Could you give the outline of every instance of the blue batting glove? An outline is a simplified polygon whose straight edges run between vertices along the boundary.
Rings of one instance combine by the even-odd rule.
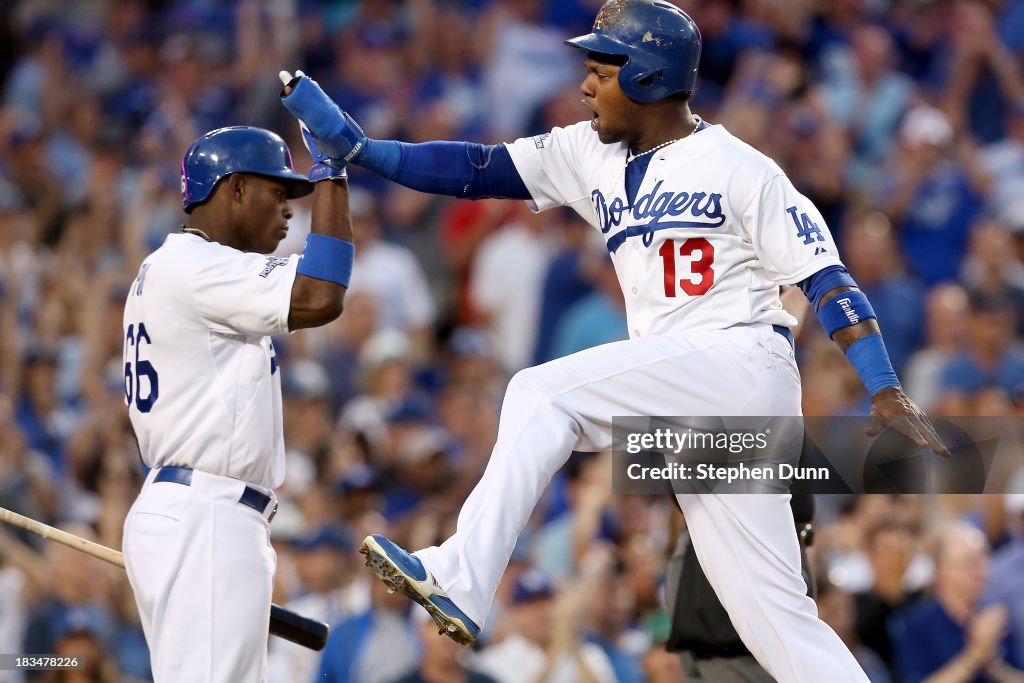
[[[339,165],[320,149],[322,144],[312,135],[304,123],[300,120],[300,128],[305,146],[310,153],[314,161],[309,173],[309,179],[314,182],[322,180],[347,178],[347,172],[343,163]]]
[[[321,151],[339,167],[351,161],[357,161],[367,142],[367,138],[358,124],[332,101],[314,80],[297,71],[294,79],[288,72],[282,71],[279,76],[285,84],[291,87],[291,92],[281,98],[285,107],[304,124],[316,140]]]

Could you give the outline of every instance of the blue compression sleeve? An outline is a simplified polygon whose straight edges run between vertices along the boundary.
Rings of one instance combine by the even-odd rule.
[[[504,145],[484,145],[475,143],[442,141],[414,144],[385,140],[367,140],[365,148],[356,159],[357,163],[403,185],[422,192],[474,199],[491,197],[527,200],[531,197]]]
[[[815,273],[797,284],[811,303],[816,312],[819,308],[821,298],[832,289],[845,286],[856,287],[856,283],[845,267],[841,266],[829,266]]]

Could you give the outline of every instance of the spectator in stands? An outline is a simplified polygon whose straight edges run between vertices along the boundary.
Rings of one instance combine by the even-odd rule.
[[[934,76],[944,90],[937,94],[957,130],[963,130],[984,144],[991,143],[1005,136],[1004,122],[1007,110],[1024,102],[1024,85],[1018,61],[1000,38],[992,6],[979,0],[973,0],[949,4],[949,35],[940,62],[942,66]]]
[[[767,51],[776,41],[768,28],[759,22],[744,16],[739,3],[732,0],[711,0],[686,7],[700,28],[703,42],[701,60],[698,70],[701,85],[696,100],[702,106],[718,107],[737,69],[737,64],[749,51],[756,50]]]
[[[967,228],[981,209],[985,189],[969,158],[957,159],[950,154],[954,141],[954,130],[948,118],[939,110],[928,106],[918,106],[908,112],[900,130],[900,146],[893,148],[890,160],[877,179],[874,198],[897,227],[904,256],[912,273],[929,286],[955,278],[967,240]]]
[[[288,361],[288,372],[282,374],[283,408],[285,432],[286,464],[288,476],[284,486],[288,494],[299,497],[308,492],[315,484],[328,456],[331,435],[335,414],[331,411],[330,392],[330,379],[323,367],[317,362],[308,358],[295,358]]]
[[[486,11],[478,30],[477,42],[481,54],[487,55],[483,61],[483,82],[490,137],[510,140],[526,133],[525,126],[533,110],[561,88],[572,83],[578,74],[578,67],[563,48],[564,35],[561,30],[544,25],[542,0],[495,0]],[[510,80],[519,83],[514,97],[509,96],[507,85]],[[521,74],[530,74],[530,78],[522,79]]]
[[[955,680],[976,683],[1019,680],[1024,674],[1014,643],[1015,635],[1008,629],[1006,608],[999,604],[982,607],[979,603],[988,573],[989,553],[986,539],[980,531],[961,523],[954,523],[939,534],[935,551],[935,578],[932,596],[892,616],[889,622],[899,679],[903,683],[920,683],[924,681]]]
[[[967,294],[959,284],[950,283],[937,286],[929,291],[925,305],[926,316],[925,327],[926,345],[912,354],[907,364],[903,377],[909,395],[925,409],[936,408],[942,393],[942,375],[945,368],[962,347],[966,332],[966,322],[968,303]]]
[[[1019,400],[1024,392],[1024,353],[1014,340],[1014,311],[1012,301],[1002,295],[991,295],[983,293],[972,293],[970,297],[965,348],[953,357],[942,374],[941,387],[951,414],[972,414],[968,412],[957,412],[958,408],[965,411],[969,409],[968,400],[970,395],[986,387],[995,387],[1001,389],[1013,400]]]
[[[421,356],[426,353],[430,338],[430,328],[436,317],[436,307],[422,269],[416,257],[409,249],[382,239],[378,213],[373,196],[365,190],[353,190],[349,194],[354,231],[358,230],[356,259],[353,269],[351,292],[367,292],[375,296],[378,328],[391,328],[406,334]]]
[[[614,671],[617,683],[639,683],[643,680],[641,659],[650,638],[632,623],[634,597],[628,585],[613,569],[607,580],[607,590],[598,591],[592,599],[587,620],[588,628],[584,629],[586,641],[595,644],[603,650]]]
[[[1017,230],[1024,228],[1024,102],[1018,102],[1009,108],[1007,124],[1007,136],[982,147],[979,152],[979,161],[991,180],[992,188],[987,204],[988,212]]]
[[[120,683],[121,679],[117,666],[104,641],[104,626],[93,614],[82,610],[74,610],[67,613],[61,621],[55,626],[53,655],[63,658],[78,658],[82,665],[73,669],[50,671],[40,679],[48,683]]]
[[[367,339],[360,350],[359,361],[359,373],[362,392],[347,403],[340,417],[340,425],[365,438],[372,448],[379,448],[387,438],[387,419],[405,404],[425,413],[430,408],[429,401],[416,387],[413,369],[413,350],[409,338],[398,330],[383,328]]]
[[[340,319],[326,331],[326,345],[319,353],[324,368],[330,379],[329,389],[332,407],[335,414],[340,414],[346,403],[358,395],[361,386],[360,369],[360,353],[377,328],[377,300],[373,295],[367,292],[346,295],[345,317]]]
[[[516,211],[515,217],[486,238],[480,245],[472,264],[469,288],[469,297],[482,322],[490,331],[496,355],[510,374],[529,365],[535,344],[540,311],[540,297],[547,268],[555,249],[548,227],[548,217],[530,213],[523,204]],[[516,291],[516,296],[508,296],[511,291]]]
[[[865,673],[871,683],[891,683],[892,679],[888,669],[877,653],[860,640],[854,625],[856,611],[853,596],[825,580],[818,582],[816,598],[820,618],[832,628],[850,650]]]
[[[72,414],[62,405],[56,393],[58,365],[56,353],[42,347],[28,353],[24,360],[24,390],[16,410],[16,419],[31,448],[45,455],[51,468],[61,477],[65,474],[64,446],[70,434],[74,419]]]
[[[919,282],[905,273],[891,224],[886,216],[878,211],[862,215],[854,215],[843,230],[843,257],[848,269],[857,281],[860,288],[870,297],[879,301],[874,307],[879,325],[885,333],[890,356],[897,373],[901,373],[910,354],[920,343],[923,324],[923,289]]]
[[[465,652],[462,647],[448,637],[438,637],[437,627],[426,612],[420,610],[414,613],[413,621],[417,623],[423,655],[418,668],[414,671],[393,681],[393,683],[496,683],[495,679],[483,673],[467,669],[465,665]]]
[[[322,654],[318,672],[315,679],[318,683],[390,683],[413,672],[421,661],[421,654],[418,650],[394,647],[395,642],[417,642],[415,626],[411,623],[408,613],[409,601],[399,594],[390,594],[383,583],[375,581],[372,590],[372,605],[366,610],[332,625],[331,632]]]
[[[592,228],[574,213],[563,225],[563,240],[557,252],[553,255],[546,272],[540,296],[541,308],[538,321],[537,338],[532,364],[539,364],[557,357],[552,348],[561,321],[571,306],[592,292],[593,286],[584,266],[586,246],[594,237]]]
[[[961,280],[969,291],[1004,296],[1013,303],[1015,318],[1015,328],[1019,333],[1024,327],[1024,265],[1018,259],[1012,234],[1005,226],[995,220],[980,220],[971,228],[968,250],[961,269]]]
[[[895,145],[899,123],[915,92],[915,85],[909,77],[895,69],[892,37],[882,26],[866,24],[855,29],[849,49],[823,82],[823,95],[826,99],[831,117],[847,129],[852,137],[852,154],[847,169],[848,179],[856,185],[864,185],[871,172],[881,164]]]
[[[580,641],[578,630],[583,596],[575,595],[568,589],[557,595],[550,581],[540,572],[533,570],[521,574],[516,583],[507,617],[511,625],[511,631],[503,640],[482,649],[474,664],[474,669],[490,676],[500,683],[614,683],[616,679],[612,666],[603,650],[596,645]]]
[[[329,624],[335,624],[353,616],[355,605],[349,583],[354,563],[354,545],[349,531],[338,525],[325,525],[294,541],[296,571],[302,592],[286,603],[286,608],[309,618]],[[319,657],[316,652],[282,639],[271,638],[268,652],[267,681],[312,681],[319,665]]]
[[[553,357],[562,357],[595,346],[628,338],[624,300],[615,270],[601,239],[589,243],[582,257],[582,266],[594,290],[572,305],[564,314],[556,333],[552,350]]]
[[[1024,653],[1024,574],[1021,570],[1024,565],[1024,470],[1018,470],[1016,474],[1010,478],[1003,495],[1004,512],[1010,536],[1008,540],[992,553],[991,565],[984,597],[987,603],[1003,604],[1007,607],[1010,629],[1016,634],[1015,649],[1018,653]]]
[[[855,635],[863,645],[873,651],[883,665],[893,677],[897,676],[892,644],[887,628],[888,619],[894,613],[912,604],[923,595],[920,590],[907,590],[905,583],[905,575],[915,552],[913,535],[904,525],[893,520],[884,520],[867,531],[864,542],[873,577],[870,588],[853,596]]]

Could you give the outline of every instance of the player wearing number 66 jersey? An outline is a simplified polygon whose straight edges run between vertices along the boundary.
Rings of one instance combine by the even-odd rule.
[[[129,291],[124,312],[125,397],[143,461],[151,470],[125,521],[123,544],[126,567],[150,651],[155,683],[256,683],[265,679],[269,618],[276,557],[269,541],[269,521],[276,509],[274,490],[284,479],[281,373],[269,336],[325,324],[340,315],[354,256],[344,167],[314,166],[310,179],[292,171],[290,153],[282,138],[267,130],[232,126],[207,133],[190,146],[181,163],[183,203],[189,222],[146,259]],[[287,231],[292,211],[288,200],[313,193],[312,230],[302,255],[286,259],[269,257]]]
[[[368,536],[361,550],[380,577],[425,607],[444,631],[464,644],[476,639],[516,541],[548,481],[574,450],[610,450],[613,416],[799,416],[800,382],[788,327],[794,322],[779,302],[780,285],[797,284],[806,293],[829,335],[842,347],[872,396],[872,435],[889,426],[939,453],[947,453],[927,419],[903,393],[887,356],[870,304],[845,270],[822,216],[773,162],[717,125],[703,121],[689,110],[700,53],[700,33],[689,16],[665,0],[610,0],[599,10],[592,33],[567,41],[582,52],[586,73],[579,91],[592,116],[580,123],[500,146],[447,142],[409,144],[371,139],[308,78],[298,78],[284,106],[305,123],[331,158],[363,165],[401,184],[423,191],[469,198],[500,197],[526,200],[535,211],[569,205],[602,234],[625,297],[630,339],[591,349],[515,374],[505,394],[495,447],[482,479],[462,507],[455,534],[441,545],[410,554],[383,536]],[[834,632],[816,617],[814,603],[805,595],[787,493],[754,495],[678,494],[698,558],[742,639],[761,664],[780,682],[843,683],[868,680]]]

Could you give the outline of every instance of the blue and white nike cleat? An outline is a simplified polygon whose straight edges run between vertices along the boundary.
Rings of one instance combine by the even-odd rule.
[[[397,590],[425,608],[439,627],[439,634],[445,634],[464,646],[469,646],[475,641],[479,633],[479,627],[453,603],[434,577],[418,559],[380,534],[373,534],[365,538],[358,552],[366,555],[365,564],[371,567],[392,592]]]

